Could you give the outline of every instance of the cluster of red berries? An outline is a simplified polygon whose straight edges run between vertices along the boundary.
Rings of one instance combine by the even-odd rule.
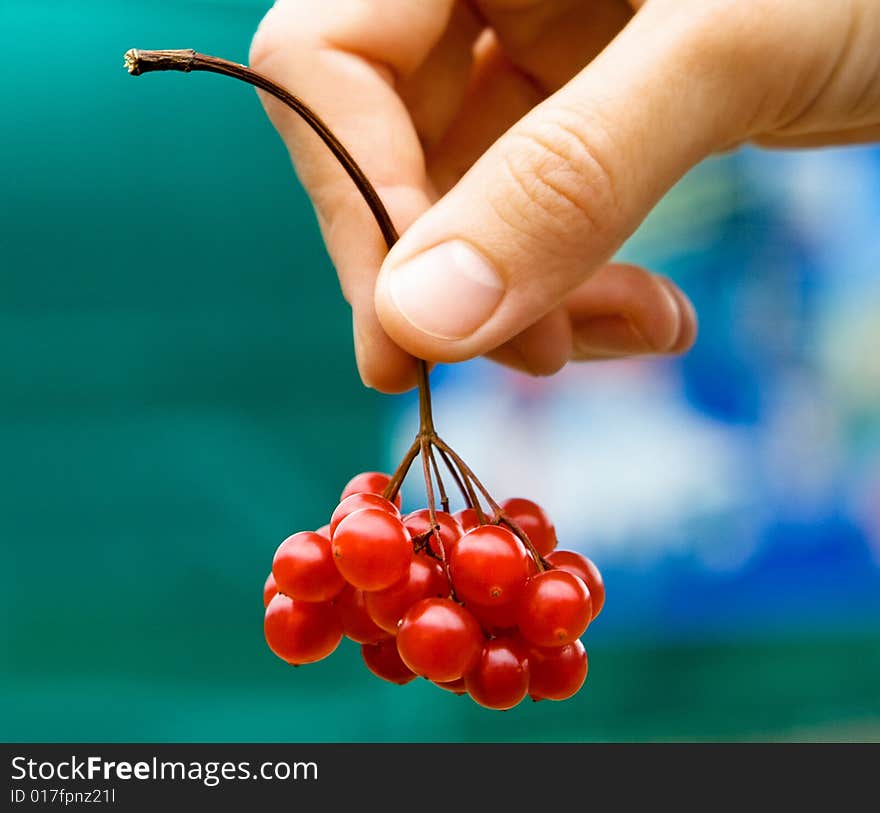
[[[362,645],[363,662],[379,678],[401,685],[421,676],[456,694],[469,694],[476,703],[494,709],[510,709],[524,698],[562,700],[578,692],[587,676],[587,654],[579,638],[604,604],[604,588],[600,572],[590,560],[574,551],[556,550],[555,529],[541,508],[527,499],[512,499],[502,504],[505,524],[483,524],[473,507],[454,514],[436,511],[434,525],[426,508],[401,518],[399,495],[393,503],[381,495],[391,479],[386,475],[372,472],[359,474],[348,483],[328,525],[314,532],[299,532],[285,539],[277,549],[264,591],[266,641],[277,657],[296,665],[318,661],[333,653],[344,635]],[[511,526],[526,535],[538,559],[512,531]]]
[[[512,708],[528,694],[535,699],[566,699],[581,689],[587,673],[587,656],[579,637],[602,608],[605,596],[601,576],[591,561],[572,551],[557,551],[555,529],[539,506],[521,498],[498,505],[464,460],[435,431],[432,415],[428,363],[417,362],[420,429],[393,477],[377,473],[359,474],[347,485],[328,525],[316,531],[296,533],[279,545],[264,590],[266,640],[275,654],[295,666],[330,656],[344,635],[361,644],[365,663],[378,677],[402,685],[420,675],[449,691],[470,695],[478,704],[497,709]],[[161,70],[208,71],[245,81],[272,95],[312,127],[344,168],[371,211],[389,250],[399,236],[378,194],[344,146],[315,112],[292,94],[245,66],[188,50],[140,51],[134,48],[125,54],[125,64],[132,75]],[[402,517],[397,492],[416,457],[421,457],[428,508]],[[445,466],[470,508],[450,515],[439,463]],[[434,482],[444,511],[435,511]],[[480,506],[480,498],[489,505],[488,521]]]

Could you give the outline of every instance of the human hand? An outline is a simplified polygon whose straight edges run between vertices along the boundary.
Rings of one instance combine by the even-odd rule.
[[[349,179],[304,124],[270,98],[264,101],[312,200],[345,296],[352,306],[357,360],[364,382],[383,391],[399,391],[415,385],[415,356],[432,361],[457,361],[483,354],[536,374],[551,374],[570,360],[685,351],[696,337],[696,316],[686,297],[671,281],[638,268],[608,261],[666,191],[692,166],[710,154],[750,141],[773,148],[852,143],[880,139],[880,3],[867,0],[534,0],[279,0],[266,16],[253,42],[250,64],[311,103],[361,164],[404,236],[387,256],[380,233]]]

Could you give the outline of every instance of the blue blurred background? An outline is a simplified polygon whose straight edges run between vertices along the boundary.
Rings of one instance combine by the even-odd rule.
[[[291,531],[323,524],[348,476],[363,469],[391,468],[416,429],[414,397],[385,398],[359,386],[350,345],[350,316],[324,252],[310,207],[252,91],[217,77],[168,75],[131,80],[121,66],[128,47],[192,47],[244,62],[251,34],[269,3],[254,0],[118,2],[5,0],[0,9],[10,70],[0,78],[2,179],[0,235],[0,608],[0,737],[11,740],[454,740],[880,739],[880,149],[870,147],[794,154],[746,150],[706,162],[677,186],[620,254],[673,276],[694,299],[702,321],[698,344],[685,358],[581,365],[539,381],[478,361],[436,371],[435,410],[441,429],[498,496],[532,496],[551,512],[564,545],[588,552],[607,576],[608,604],[584,638],[592,661],[586,688],[574,700],[491,713],[419,681],[399,689],[372,679],[347,641],[327,662],[292,671],[268,654],[262,639],[260,590],[276,544]],[[404,490],[410,508],[422,501],[415,478]]]

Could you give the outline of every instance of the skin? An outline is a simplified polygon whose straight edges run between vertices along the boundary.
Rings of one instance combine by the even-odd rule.
[[[344,173],[303,124],[271,99],[263,99],[269,115],[289,149],[297,172],[311,198],[344,293],[352,308],[356,357],[365,384],[390,393],[415,385],[415,356],[450,363],[484,354],[532,374],[550,375],[569,361],[685,352],[696,337],[696,315],[686,296],[668,278],[609,260],[665,193],[690,168],[709,155],[749,142],[770,148],[813,147],[880,140],[880,4],[873,0],[432,0],[279,0],[260,25],[251,49],[251,66],[295,91],[315,107],[370,176],[403,236],[388,256],[376,225]],[[389,281],[410,260],[451,239],[475,248],[503,283],[499,304],[466,335],[449,338],[419,329],[398,306]],[[447,318],[439,306],[434,321]]]

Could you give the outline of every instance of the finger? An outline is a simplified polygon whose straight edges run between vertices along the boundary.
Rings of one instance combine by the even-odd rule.
[[[661,352],[673,355],[678,355],[686,352],[691,349],[697,339],[699,322],[697,312],[689,297],[671,280],[662,276],[657,276],[658,281],[664,285],[677,302],[679,310],[679,334],[670,347]]]
[[[428,153],[428,172],[435,188],[441,194],[449,190],[493,142],[537,104],[577,73],[599,53],[631,17],[631,11],[623,0],[597,0],[577,4],[554,2],[524,4],[507,0],[487,0],[478,6],[486,22],[491,25],[477,44],[471,78],[458,112],[441,139]]]
[[[582,360],[651,354],[677,354],[689,349],[696,337],[696,314],[686,295],[669,279],[630,264],[611,263],[603,267],[592,277],[569,295],[565,303],[572,324],[574,360]]]
[[[504,52],[493,32],[487,30],[476,45],[472,73],[457,114],[448,126],[441,139],[427,151],[428,174],[435,190],[443,195],[458,182],[465,173],[499,136],[545,98],[545,94],[531,79],[516,68]]]
[[[359,197],[345,190],[340,193],[344,202],[338,205],[341,213],[325,218],[318,208],[318,219],[341,283],[344,295],[352,308],[354,348],[358,369],[364,384],[382,392],[401,392],[412,388],[417,382],[416,360],[389,337],[378,319],[374,303],[374,290],[376,275],[386,252],[385,244],[380,237],[369,239],[376,227],[372,216]],[[399,231],[403,231],[425,208],[423,197],[405,187],[384,188],[381,195]],[[338,208],[332,198],[326,196],[325,203],[332,211]],[[360,246],[358,236],[365,241]]]
[[[624,0],[543,0],[525,3],[520,0],[474,0],[486,23],[493,29],[512,64],[547,94],[554,92],[564,85],[602,50],[633,16],[632,7]]]
[[[445,31],[454,0],[426,4],[412,0],[374,0],[370,4],[349,0],[329,4],[310,0],[281,0],[268,12],[254,39],[250,60],[255,68],[302,97],[340,138],[374,184],[399,230],[430,205],[432,198],[419,139],[405,106],[394,90],[395,79],[412,75]],[[343,291],[354,311],[357,358],[364,382],[381,389],[401,389],[413,382],[414,362],[385,335],[374,313],[373,294],[375,276],[387,250],[373,218],[348,177],[321,142],[296,115],[271,98],[263,98],[267,112],[287,145],[299,176],[314,203],[329,252],[337,270]]]
[[[389,335],[410,353],[436,361],[455,361],[479,355],[498,347],[549,312],[614,253],[661,196],[691,166],[745,126],[752,113],[750,92],[741,97],[734,92],[735,60],[705,54],[706,22],[665,3],[661,15],[650,2],[599,57],[573,80],[510,129],[442,200],[420,218],[387,257],[377,284],[376,301],[378,316]]]
[[[871,125],[863,127],[847,128],[839,130],[823,132],[812,132],[794,135],[763,135],[752,139],[753,143],[766,148],[787,149],[866,144],[880,141],[880,125]]]
[[[697,318],[693,307],[686,295],[669,279],[633,265],[613,263],[605,266],[568,296],[564,303],[530,327],[488,355],[496,361],[534,375],[551,375],[570,360],[581,361],[645,355],[678,355],[693,346],[697,331]],[[558,325],[560,319],[568,326],[564,331]]]
[[[429,149],[439,141],[456,117],[467,89],[475,58],[474,47],[484,29],[483,23],[468,5],[460,2],[455,4],[445,31],[414,73],[397,81],[396,90],[406,106],[424,148]]]
[[[549,376],[559,371],[572,358],[573,348],[572,326],[568,314],[564,308],[560,307],[553,310],[500,347],[487,355],[492,359],[535,376]]]

